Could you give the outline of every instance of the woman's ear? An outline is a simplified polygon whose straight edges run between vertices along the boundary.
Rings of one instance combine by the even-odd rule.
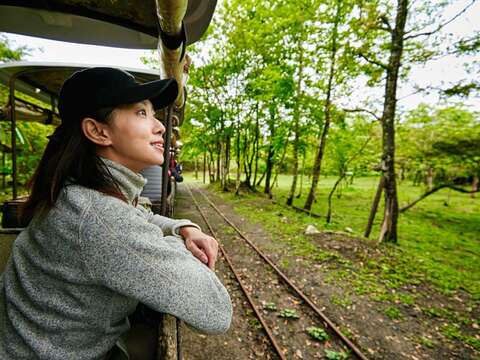
[[[91,141],[97,145],[102,146],[107,146],[111,144],[111,141],[108,130],[108,125],[103,123],[99,122],[92,118],[84,118],[81,123],[82,130],[85,136]]]

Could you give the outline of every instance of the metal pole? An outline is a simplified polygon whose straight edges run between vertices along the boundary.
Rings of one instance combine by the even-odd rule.
[[[168,106],[167,110],[167,114],[165,124],[166,130],[164,136],[164,162],[162,168],[162,184],[161,207],[160,215],[167,216],[167,196],[169,177],[168,173],[170,160],[171,132],[172,134],[172,120],[173,104]]]
[[[17,179],[16,146],[16,132],[15,99],[15,85],[16,75],[14,74],[10,79],[10,104],[11,136],[12,161],[12,195],[13,199],[17,199]]]
[[[3,177],[2,180],[3,189],[5,189],[6,185],[6,175],[5,171],[6,165],[6,152],[4,151],[2,155],[2,168],[3,166],[2,177]],[[4,150],[6,150],[5,148]]]
[[[17,199],[17,164],[16,141],[16,119],[15,96],[15,82],[18,77],[27,73],[39,72],[43,69],[28,69],[12,75],[9,82],[10,88],[10,95],[11,117],[10,116],[11,124],[11,130],[12,162],[12,193],[13,199]]]

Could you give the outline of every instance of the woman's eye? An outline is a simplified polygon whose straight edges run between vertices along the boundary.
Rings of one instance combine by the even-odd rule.
[[[144,109],[140,110],[137,112],[140,116],[146,116],[147,114],[146,110],[142,110]]]

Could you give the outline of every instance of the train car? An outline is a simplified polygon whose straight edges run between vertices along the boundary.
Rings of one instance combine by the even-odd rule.
[[[3,203],[2,231],[7,232],[17,233],[28,224],[20,221],[17,216],[17,207],[27,198],[18,196],[17,152],[18,148],[17,141],[19,134],[16,125],[18,121],[30,121],[57,126],[60,122],[56,106],[60,89],[64,81],[76,71],[95,66],[82,64],[19,62],[11,62],[0,65],[0,83],[4,85],[10,89],[9,100],[0,110],[0,121],[9,122],[10,142],[1,141],[4,156],[3,160],[5,164],[5,155],[10,153],[12,166],[12,199]],[[143,174],[149,181],[142,194],[149,199],[154,210],[158,212],[162,198],[162,169],[159,165],[144,170]],[[154,80],[159,77],[156,71],[128,68],[123,69],[134,75],[137,81],[142,83]],[[167,215],[171,215],[173,211],[175,183],[175,177],[170,176],[168,180],[170,183],[167,187],[166,199]],[[173,129],[172,136],[172,142],[171,153],[174,153],[179,137],[178,127]],[[28,96],[26,97],[13,96],[14,90]],[[27,98],[38,100],[36,104]],[[8,174],[2,173],[4,178]]]
[[[178,144],[178,129],[172,129],[181,125],[184,114],[185,93],[184,89],[187,77],[184,72],[188,58],[185,54],[186,46],[200,39],[210,23],[216,4],[216,0],[142,0],[122,1],[100,0],[94,2],[82,0],[46,0],[41,2],[28,0],[18,1],[0,0],[0,31],[78,43],[140,49],[159,49],[160,71],[156,76],[163,78],[175,77],[180,87],[180,92],[173,106],[169,107],[163,116],[166,129],[165,148],[172,150],[167,152],[162,174],[161,199],[156,211],[164,215],[170,214],[173,207],[168,208],[167,203],[173,204],[175,185],[171,187],[172,198],[168,199],[167,194],[169,179],[168,167],[170,163],[169,155],[179,152],[169,146],[173,142]],[[155,321],[160,322],[159,329],[158,350],[147,359],[178,359],[179,340],[176,334],[176,320],[169,316],[162,316]],[[10,116],[15,130],[15,112],[17,103],[12,95],[10,103]],[[46,116],[55,123],[55,102],[49,101],[51,113]],[[16,138],[12,134],[12,157]],[[15,81],[10,81],[9,85],[13,88]],[[172,140],[172,131],[177,136]],[[172,44],[182,45],[173,48]]]

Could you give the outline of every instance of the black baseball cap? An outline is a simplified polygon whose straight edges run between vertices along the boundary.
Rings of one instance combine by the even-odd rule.
[[[121,105],[134,103],[149,99],[155,110],[163,108],[172,103],[176,99],[178,92],[178,86],[175,79],[169,79],[157,80],[141,84],[136,81],[133,75],[123,70],[106,67],[95,67],[82,70],[76,72],[64,82],[60,91],[58,107],[60,116],[63,123],[76,119],[81,119],[88,116],[92,116],[96,110],[114,107]]]

